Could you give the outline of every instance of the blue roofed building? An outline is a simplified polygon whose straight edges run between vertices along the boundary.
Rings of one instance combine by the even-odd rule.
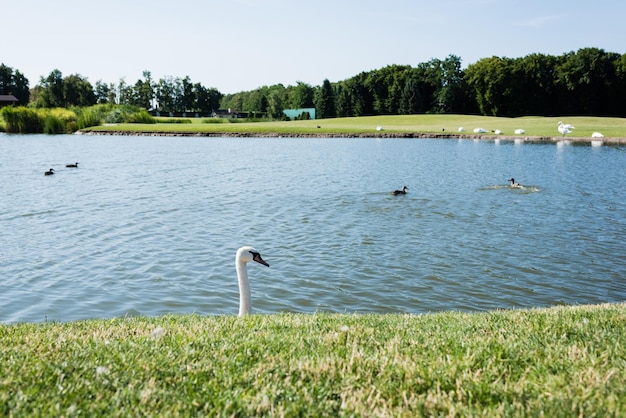
[[[301,119],[310,119],[312,120],[316,119],[316,108],[301,108],[299,109],[284,109],[283,112],[288,118],[292,120]],[[307,112],[310,117],[306,118],[301,117]]]

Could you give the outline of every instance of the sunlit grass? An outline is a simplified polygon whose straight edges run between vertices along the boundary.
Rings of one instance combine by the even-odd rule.
[[[180,315],[53,323],[0,325],[0,416],[16,416],[297,416],[625,416],[626,405],[626,304],[618,304],[466,314],[452,312],[421,315],[282,314],[245,317]]]
[[[569,137],[589,138],[596,131],[602,133],[605,137],[626,138],[626,118],[584,117],[531,117],[509,118],[463,115],[409,115],[405,116],[381,116],[295,121],[223,123],[206,123],[206,119],[198,118],[190,118],[191,123],[178,124],[158,123],[154,125],[132,124],[122,124],[110,126],[100,126],[87,129],[84,131],[113,131],[163,133],[189,133],[262,134],[290,135],[303,134],[350,134],[354,135],[371,134],[413,134],[420,133],[443,134],[458,134],[459,127],[463,127],[466,135],[473,135],[474,128],[482,128],[488,131],[487,135],[498,136],[491,131],[502,130],[501,136],[512,137],[560,137],[556,127],[559,120],[577,127]],[[525,134],[517,135],[513,132],[517,129],[523,129]],[[382,127],[384,131],[378,131],[377,127]]]

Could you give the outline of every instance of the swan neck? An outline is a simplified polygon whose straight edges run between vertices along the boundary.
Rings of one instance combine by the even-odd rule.
[[[251,297],[248,277],[246,263],[237,259],[236,268],[238,279],[239,288],[240,296],[239,317],[250,314],[251,310]]]

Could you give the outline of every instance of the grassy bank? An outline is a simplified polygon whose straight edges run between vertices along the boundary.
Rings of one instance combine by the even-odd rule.
[[[241,319],[229,316],[207,317],[193,315],[85,321],[62,323],[0,325],[0,416],[103,416],[171,416],[180,415],[225,416],[278,415],[297,416],[409,416],[430,415],[453,416],[625,416],[626,405],[626,305],[620,304],[470,314],[444,313],[421,315],[259,315]]]
[[[288,135],[311,134],[319,135],[332,134],[358,135],[363,134],[378,135],[382,134],[393,135],[424,133],[439,134],[458,134],[458,127],[464,127],[466,135],[473,135],[474,128],[482,128],[488,131],[487,135],[498,136],[491,131],[502,130],[501,136],[514,137],[560,137],[556,127],[559,120],[572,124],[577,128],[568,137],[590,138],[593,132],[599,132],[608,138],[626,138],[626,118],[576,117],[532,117],[508,118],[462,115],[408,115],[406,116],[381,116],[280,122],[220,123],[205,123],[206,119],[189,119],[190,123],[125,124],[91,127],[83,132],[137,132],[175,134],[265,134]],[[525,134],[515,135],[515,129],[524,129]],[[384,131],[376,130],[380,126]]]

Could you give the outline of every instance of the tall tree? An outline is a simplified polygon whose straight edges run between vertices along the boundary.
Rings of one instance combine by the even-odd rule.
[[[135,100],[134,97],[134,91],[133,87],[127,84],[124,78],[120,78],[117,89],[118,103],[123,104],[129,105],[133,104]]]
[[[436,110],[441,113],[461,113],[467,110],[467,91],[466,84],[464,80],[464,73],[461,67],[461,61],[460,57],[450,54],[447,58],[439,62],[440,68],[441,78],[438,89],[435,93]]]
[[[334,92],[331,84],[329,80],[325,79],[322,85],[315,95],[316,118],[320,119],[331,118],[336,117],[336,113]]]
[[[284,116],[283,111],[284,109],[282,95],[277,91],[275,90],[269,93],[268,100],[268,106],[267,111],[271,118],[276,119],[283,119]]]
[[[296,86],[289,89],[289,100],[288,104],[290,108],[309,108],[314,106],[313,100],[314,98],[314,88],[304,82],[298,81]]]
[[[63,79],[63,107],[78,106],[90,106],[96,103],[96,97],[91,83],[84,77],[78,74],[73,74]]]
[[[408,115],[409,114],[415,114],[419,112],[422,107],[421,96],[419,91],[417,82],[413,78],[406,80],[405,86],[403,90],[400,102],[399,113]]]
[[[619,83],[616,74],[615,62],[619,59],[619,54],[607,53],[603,49],[592,48],[585,48],[564,55],[562,63],[557,69],[557,83],[564,87],[565,95],[561,100],[561,106],[567,109],[567,113],[586,115],[602,115],[611,114],[612,110],[621,98],[615,97],[615,89]]]
[[[101,104],[110,103],[114,103],[114,93],[109,85],[105,83],[100,80],[98,80],[95,85],[95,89],[96,103]],[[113,100],[110,99],[113,97]]]
[[[28,105],[30,98],[29,80],[20,72],[2,64],[0,64],[0,94],[15,96],[18,100],[18,104],[23,105]]]
[[[195,111],[195,106],[196,98],[193,87],[193,83],[191,81],[189,76],[185,76],[180,82],[179,87],[181,95],[179,102],[179,109],[184,112]]]
[[[217,89],[213,88],[207,88],[198,83],[193,84],[193,95],[195,99],[192,110],[199,112],[203,114],[210,114],[213,110],[217,110],[219,108],[219,104],[222,97],[222,95]]]
[[[40,81],[41,89],[37,102],[34,104],[38,107],[63,107],[64,105],[63,76],[60,70],[55,69],[45,78],[41,77]]]
[[[154,83],[150,71],[144,70],[143,73],[143,80],[138,80],[135,85],[133,94],[134,104],[138,106],[146,109],[150,109],[153,107],[154,97]]]

